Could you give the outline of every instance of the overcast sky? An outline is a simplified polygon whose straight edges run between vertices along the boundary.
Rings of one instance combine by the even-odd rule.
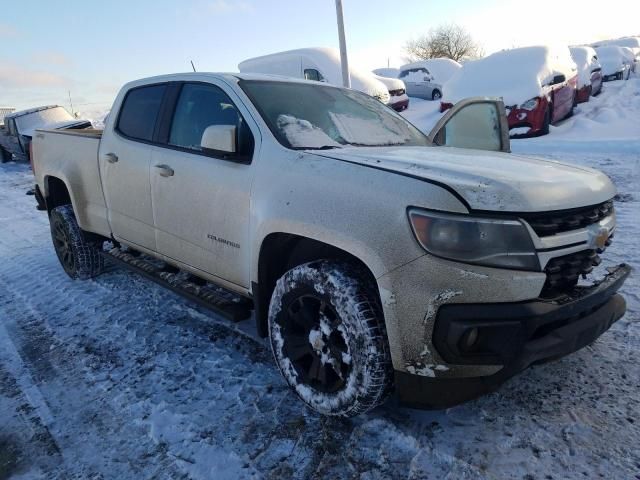
[[[172,72],[189,71],[191,58],[199,71],[237,71],[237,64],[245,58],[295,48],[317,46],[337,46],[334,0],[116,0],[92,2],[73,0],[57,2],[30,0],[3,0],[0,9],[0,105],[21,108],[51,103],[69,104],[67,91],[71,91],[74,107],[81,111],[107,109],[122,84],[132,79]],[[429,0],[343,0],[350,61],[366,67],[399,66],[403,61],[403,46],[406,41],[442,23],[455,22],[467,28],[488,53],[505,48],[545,43],[586,43],[610,37],[640,34],[640,0],[518,1],[494,0],[448,0],[437,2]]]

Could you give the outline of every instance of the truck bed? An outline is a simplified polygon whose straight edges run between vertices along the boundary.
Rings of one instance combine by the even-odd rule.
[[[53,177],[65,184],[70,195],[79,226],[86,230],[106,235],[110,234],[108,223],[106,217],[106,208],[100,180],[98,156],[102,130],[94,129],[74,130],[36,130],[32,145],[33,155],[32,162],[37,185],[46,197],[48,189],[48,181],[46,177]]]

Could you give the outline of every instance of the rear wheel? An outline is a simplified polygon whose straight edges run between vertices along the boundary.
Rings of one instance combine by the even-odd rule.
[[[73,279],[88,279],[98,275],[104,270],[104,260],[100,253],[101,245],[87,241],[77,222],[71,205],[64,205],[52,209],[50,216],[50,225],[53,244],[59,260],[65,272]]]
[[[438,100],[442,98],[442,93],[437,89],[435,89],[432,94],[432,100]]]
[[[391,389],[392,367],[382,311],[373,283],[367,274],[351,264],[327,260],[320,260],[294,267],[278,280],[272,296],[269,313],[269,329],[271,345],[277,365],[289,385],[308,406],[324,415],[350,417],[370,410],[383,402]]]
[[[10,155],[4,148],[0,147],[0,163],[4,163],[10,160]]]

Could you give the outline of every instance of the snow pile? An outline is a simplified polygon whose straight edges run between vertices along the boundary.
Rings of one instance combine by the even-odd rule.
[[[624,65],[628,62],[627,55],[622,48],[616,45],[605,45],[607,46],[596,47],[596,51],[600,62],[602,66],[603,75],[612,75],[621,71],[624,69]]]
[[[433,77],[435,82],[442,85],[446,82],[463,67],[457,62],[448,58],[436,58],[410,63],[402,66],[400,70],[403,71],[418,68],[426,68]],[[422,81],[422,74],[419,81]]]
[[[506,105],[519,105],[530,99],[543,95],[545,86],[549,85],[556,74],[563,74],[568,79],[576,75],[576,66],[571,57],[567,47],[532,46],[498,52],[481,59],[465,63],[462,67],[446,84],[443,89],[443,97],[449,102],[455,103],[465,98],[477,96],[483,96],[502,97]]]
[[[578,73],[578,88],[591,85],[591,75],[595,68],[602,68],[597,58],[597,53],[592,47],[586,46],[578,46],[576,47],[570,47],[571,56],[576,64]]]
[[[400,73],[400,69],[396,68],[380,68],[373,70],[373,73],[379,76],[389,78],[398,78],[398,77]]]
[[[306,120],[297,118],[291,115],[287,115],[281,114],[277,120],[277,127],[281,130],[292,147],[297,148],[305,147],[308,148],[320,148],[326,146],[340,147],[341,145],[336,142],[323,131]]]
[[[384,145],[395,145],[402,144],[412,139],[408,134],[408,129],[402,121],[389,115],[382,117],[378,117],[374,120],[357,117],[351,115],[329,112],[329,115],[339,134],[346,142],[351,144],[375,146]]]
[[[305,48],[276,53],[245,60],[238,65],[239,71],[243,73],[260,73],[280,75],[298,78],[302,78],[304,69],[316,69],[328,83],[339,86],[343,85],[341,69],[340,53],[337,49],[318,47],[316,48]],[[388,89],[369,71],[350,65],[349,69],[351,81],[351,88],[361,91],[386,103],[389,101]]]
[[[630,48],[636,55],[640,54],[640,37],[621,37],[623,38],[602,41],[592,44],[592,46],[597,47],[615,45],[615,46],[626,47]]]

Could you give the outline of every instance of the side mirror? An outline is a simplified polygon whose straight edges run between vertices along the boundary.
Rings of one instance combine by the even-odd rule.
[[[567,80],[566,79],[565,75],[561,74],[558,74],[553,77],[552,85],[563,83]]]
[[[235,153],[237,148],[236,143],[236,126],[230,125],[214,125],[206,128],[203,133],[201,141],[201,147],[205,152],[206,150],[228,153]]]
[[[510,143],[508,122],[503,100],[485,97],[476,97],[462,100],[452,107],[438,122],[428,137],[435,145],[484,150],[510,152]]]

